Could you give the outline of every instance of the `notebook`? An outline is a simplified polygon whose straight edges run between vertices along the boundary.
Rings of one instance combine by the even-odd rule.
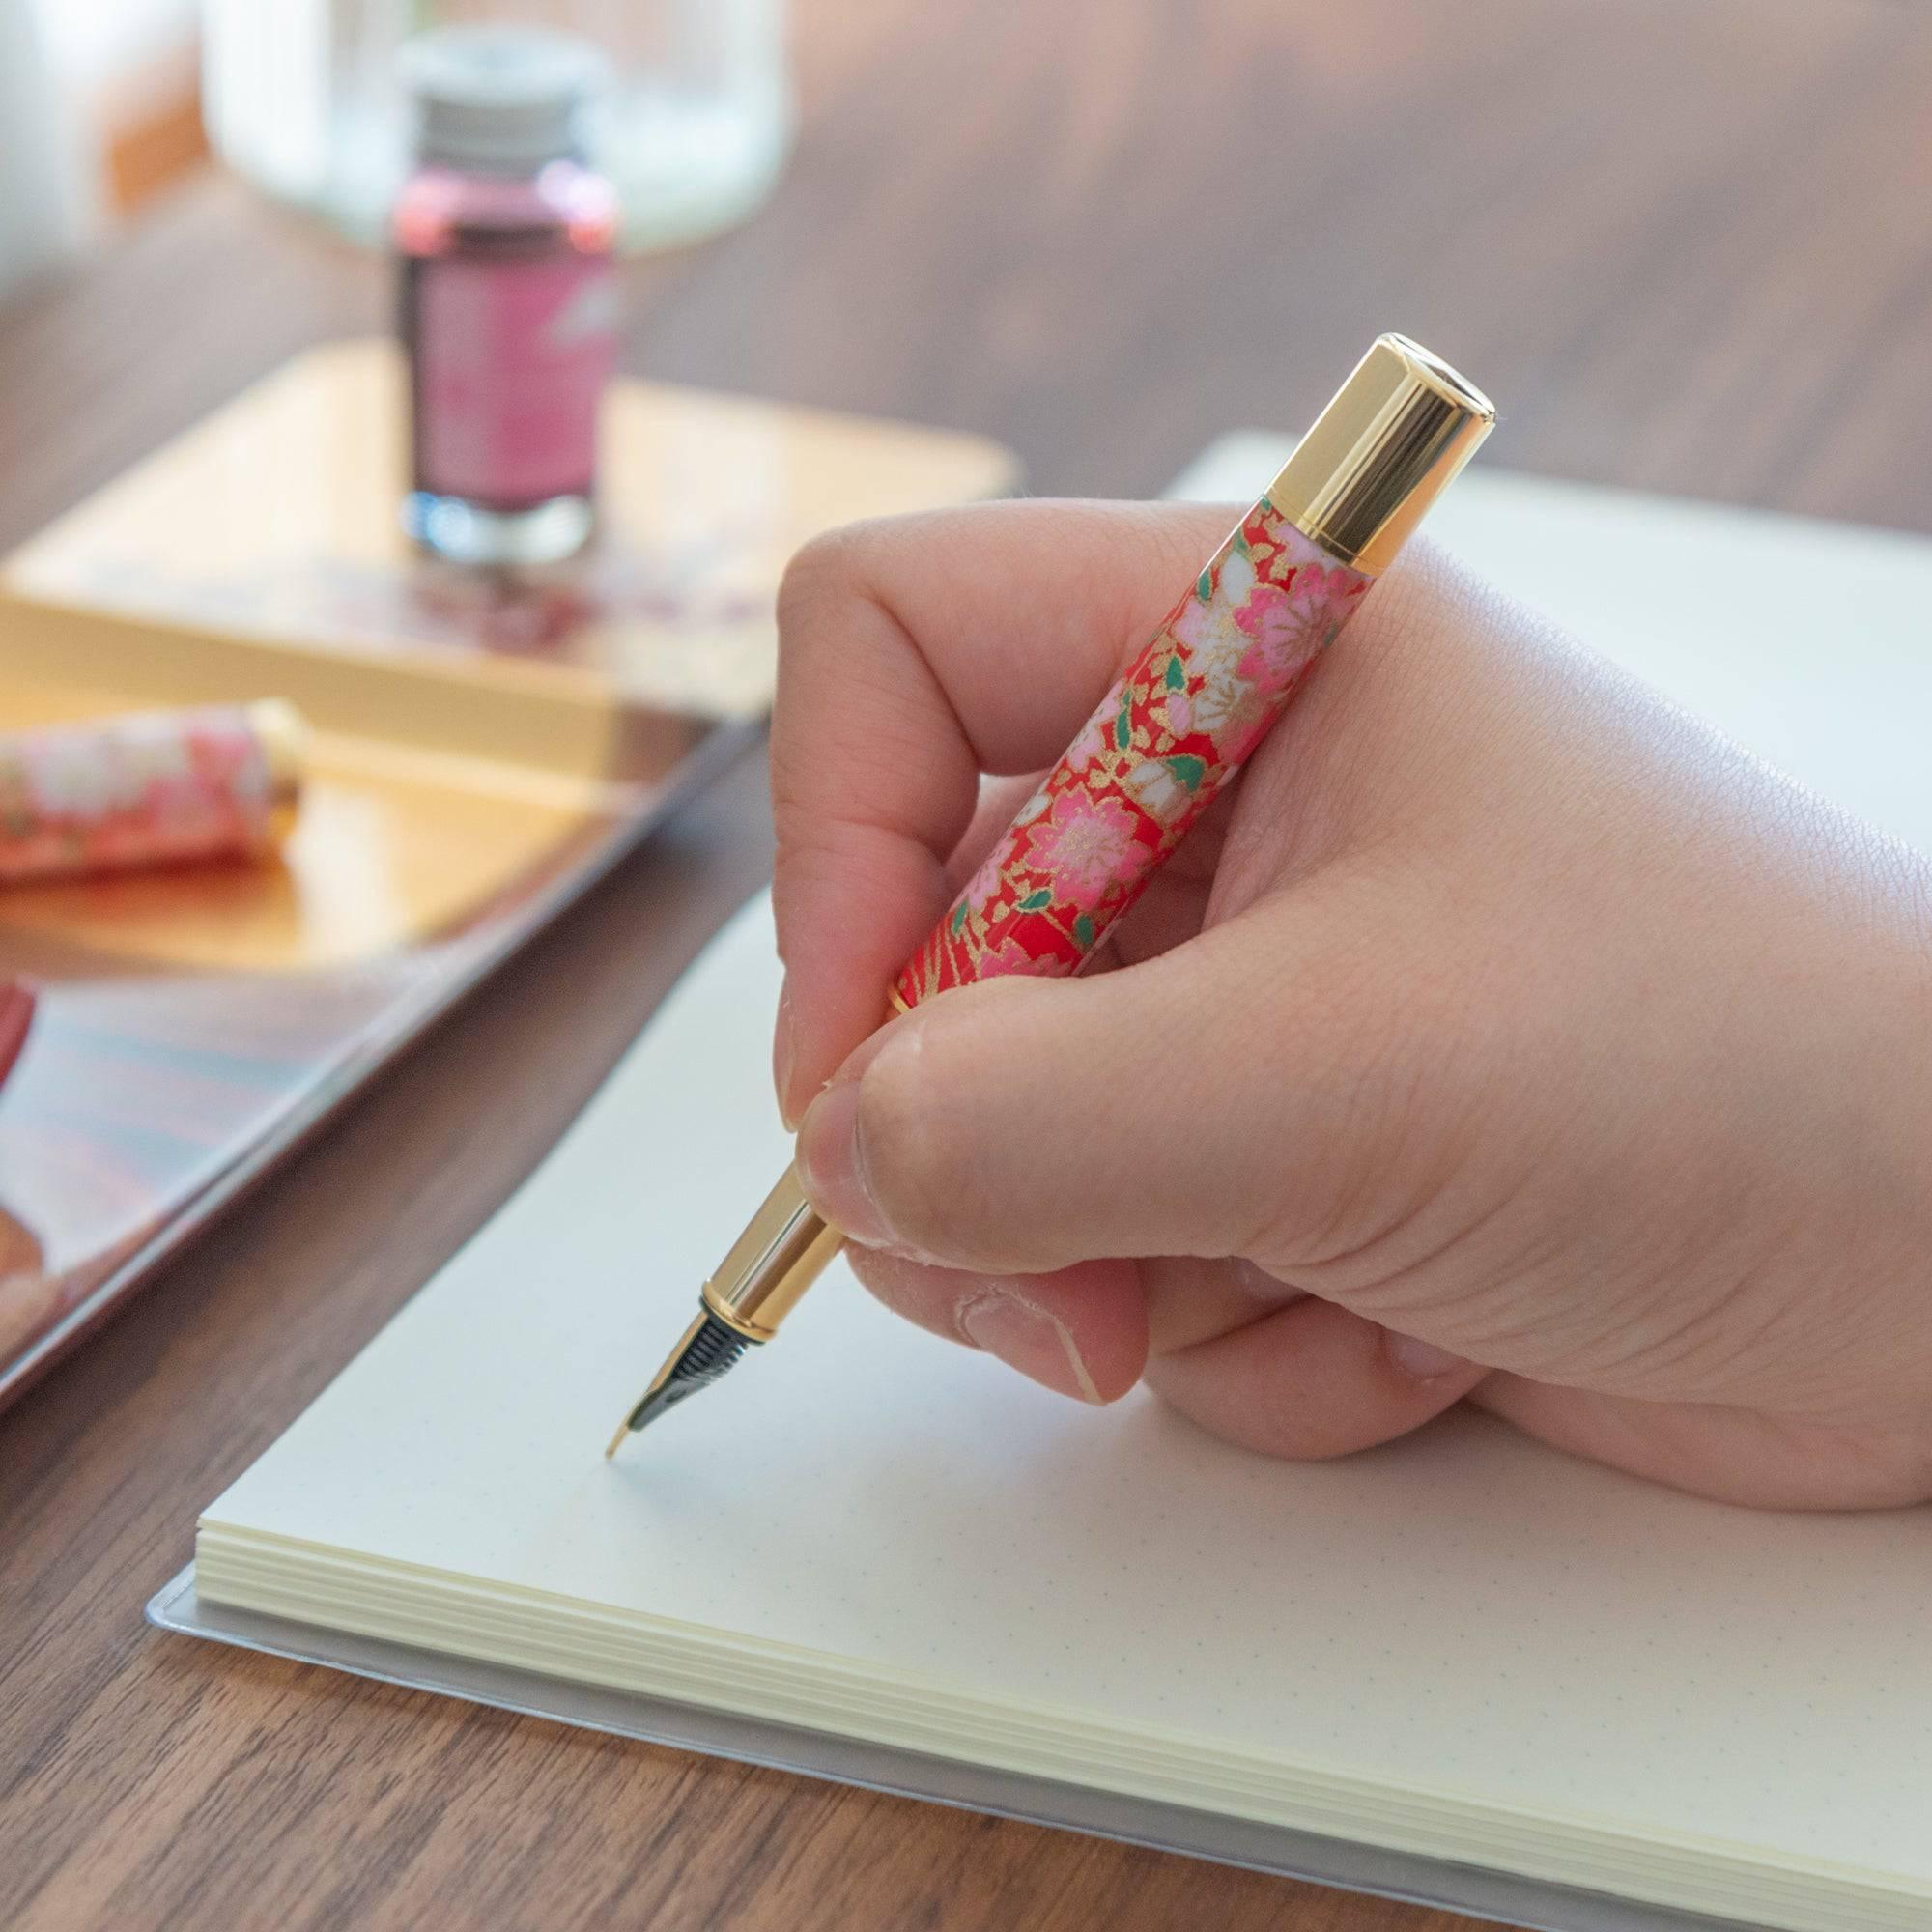
[[[603,1440],[693,1309],[695,1289],[788,1155],[766,1070],[778,972],[764,899],[725,928],[536,1175],[200,1520],[194,1576],[201,1603],[288,1650],[431,1682],[525,1686],[501,1700],[583,1717],[566,1685],[777,1728],[785,1761],[1273,1862],[1268,1844],[1351,1843],[1370,1851],[1311,1868],[1558,1926],[1605,1925],[1604,1898],[1637,1902],[1630,1924],[1663,1923],[1660,1908],[1798,1932],[1870,1932],[1932,1924],[1932,1509],[1846,1517],[1753,1514],[1672,1493],[1534,1446],[1489,1418],[1458,1414],[1406,1440],[1334,1464],[1285,1466],[1220,1444],[1142,1393],[1095,1413],[889,1318],[835,1264],[775,1347],[606,1463]],[[1463,482],[1449,540],[1500,569],[1534,555],[1565,617],[1737,730],[1906,837],[1932,844],[1932,783],[1892,722],[1932,696],[1916,640],[1932,587],[1932,545],[1486,475]],[[1249,438],[1183,480],[1195,495],[1250,496],[1280,449]],[[971,1770],[966,1787],[852,1767],[923,1763]],[[1743,574],[1738,606],[1688,594],[1723,571]],[[1467,1878],[1488,1870],[1549,1889],[1486,1892]]]

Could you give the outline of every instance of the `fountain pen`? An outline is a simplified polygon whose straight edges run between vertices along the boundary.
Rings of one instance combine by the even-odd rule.
[[[1314,663],[1494,423],[1491,402],[1445,363],[1403,335],[1379,335],[1263,495],[1184,590],[1148,645],[1101,700],[1065,754],[1027,803],[895,982],[887,998],[899,1014],[945,990],[1006,973],[1066,977],[1078,971],[1285,710]],[[813,1211],[795,1166],[788,1169],[700,1293],[696,1315],[605,1452],[725,1375],[751,1347],[765,1344],[842,1245],[842,1236]]]

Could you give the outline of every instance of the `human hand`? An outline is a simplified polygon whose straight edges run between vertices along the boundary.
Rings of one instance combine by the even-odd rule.
[[[774,895],[786,978],[775,1060],[808,1186],[871,1292],[923,1326],[985,1349],[1065,1393],[1110,1401],[1141,1379],[1219,1435],[1286,1457],[1332,1456],[1403,1434],[1465,1399],[1557,1445],[1684,1488],[1758,1504],[1868,1507],[1932,1498],[1932,867],[1791,784],[1416,544],[1379,584],[1288,715],[1078,980],[999,980],[949,993],[880,1029],[884,987],[1234,520],[1226,509],[1017,502],[867,525],[810,546],[786,577],[772,756],[779,850]]]

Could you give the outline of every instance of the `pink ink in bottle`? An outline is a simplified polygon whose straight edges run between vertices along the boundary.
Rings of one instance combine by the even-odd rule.
[[[398,196],[392,229],[401,263],[401,327],[411,392],[411,488],[403,513],[407,530],[426,552],[462,563],[501,566],[552,563],[580,550],[593,529],[599,404],[615,357],[617,305],[611,254],[618,206],[612,185],[583,163],[580,128],[605,72],[598,53],[582,41],[538,29],[463,26],[423,35],[404,47],[400,73],[418,109],[417,166]]]

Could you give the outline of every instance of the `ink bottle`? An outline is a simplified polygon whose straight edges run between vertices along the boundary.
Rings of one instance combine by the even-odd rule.
[[[599,403],[615,358],[617,309],[612,254],[618,205],[611,185],[584,163],[581,127],[604,71],[595,49],[566,35],[511,27],[457,27],[417,37],[401,51],[401,80],[417,107],[416,164],[398,195],[391,226],[400,265],[400,324],[410,396],[410,482],[404,526],[425,552],[457,562],[494,567],[553,563],[580,550],[593,531]]]

